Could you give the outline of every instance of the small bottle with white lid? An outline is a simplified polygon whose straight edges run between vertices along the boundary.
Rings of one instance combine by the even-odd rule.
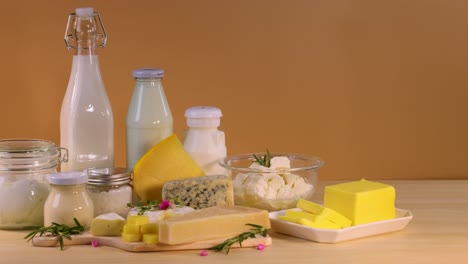
[[[206,175],[226,175],[226,170],[218,164],[218,161],[227,156],[227,151],[225,143],[225,136],[224,132],[219,130],[220,120],[222,113],[219,108],[211,106],[195,106],[186,110],[185,115],[189,129],[186,133],[184,141],[184,148],[197,164],[199,165]]]
[[[70,226],[75,226],[74,217],[81,223],[79,224],[89,227],[94,216],[94,206],[91,198],[88,194],[86,187],[88,180],[87,174],[83,172],[70,171],[68,172],[60,172],[48,174],[47,178],[51,188],[50,192],[44,205],[44,226],[49,226],[53,222]]]

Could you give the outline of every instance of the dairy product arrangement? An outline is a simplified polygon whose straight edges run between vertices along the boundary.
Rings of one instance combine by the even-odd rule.
[[[297,154],[282,154],[270,155],[269,150],[262,158],[254,154],[226,157],[225,133],[219,129],[221,109],[205,106],[189,108],[186,113],[188,129],[183,145],[172,129],[172,116],[160,82],[164,72],[159,69],[140,69],[133,74],[137,79],[134,94],[127,119],[127,168],[116,169],[113,165],[113,122],[112,111],[102,83],[97,57],[92,50],[89,54],[80,46],[74,59],[72,75],[80,78],[71,79],[62,107],[61,120],[61,140],[70,150],[71,159],[68,166],[62,166],[62,171],[48,174],[49,185],[34,178],[10,181],[5,177],[0,177],[0,225],[22,223],[32,218],[43,218],[46,225],[26,236],[31,239],[40,234],[34,245],[39,245],[52,237],[59,241],[41,245],[51,246],[59,243],[62,249],[64,237],[76,244],[88,244],[92,241],[98,241],[130,251],[157,251],[194,248],[215,249],[228,253],[231,246],[243,247],[244,239],[247,246],[267,246],[272,244],[267,232],[271,227],[269,212],[288,209],[278,220],[320,229],[345,229],[354,225],[395,218],[395,190],[388,185],[366,181],[353,182],[325,187],[325,205],[316,204],[310,201],[316,189],[317,175],[315,170],[323,166],[323,161],[318,158]],[[68,26],[76,26],[85,21],[100,22],[100,16],[91,9],[85,7],[69,15],[78,22]],[[62,235],[73,229],[74,224],[85,230],[73,237]],[[83,101],[75,102],[74,91],[84,92]],[[83,104],[89,106],[86,113],[74,114]],[[69,42],[79,30],[66,36],[66,44],[73,48]],[[28,191],[36,194],[32,202],[28,202]],[[88,112],[94,112],[93,118],[86,119]],[[95,27],[89,38],[94,39]],[[133,194],[139,203],[133,204]],[[79,68],[86,70],[78,75]],[[236,164],[243,161],[247,166]],[[98,131],[92,130],[102,124]],[[148,114],[142,119],[141,113]],[[149,126],[152,132],[146,133]]]

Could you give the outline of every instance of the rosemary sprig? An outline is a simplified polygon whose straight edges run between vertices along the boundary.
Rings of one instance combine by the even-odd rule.
[[[137,204],[127,203],[127,207],[132,208],[134,207],[137,208],[138,212],[137,214],[139,215],[143,215],[146,211],[151,211],[160,209],[159,208],[159,204],[157,200],[152,200],[154,201],[147,200],[147,201],[145,204],[143,201],[139,201]]]
[[[271,155],[268,149],[266,149],[266,153],[263,157],[259,157],[255,154],[253,154],[253,156],[255,160],[254,162],[256,162],[261,165],[268,168],[271,166]]]
[[[63,237],[67,238],[67,239],[71,240],[71,235],[76,235],[80,234],[85,230],[85,226],[82,226],[76,218],[73,218],[76,225],[71,227],[66,225],[53,222],[50,226],[46,227],[39,227],[28,234],[24,238],[28,242],[34,238],[38,233],[40,237],[46,234],[47,235],[56,236],[58,240],[61,251],[64,247]]]
[[[261,225],[251,224],[245,224],[254,228],[249,229],[251,230],[240,234],[240,235],[234,237],[226,240],[222,243],[212,247],[208,250],[213,250],[217,252],[222,251],[226,253],[224,254],[228,254],[230,250],[231,246],[237,243],[242,247],[242,242],[250,238],[255,238],[257,234],[258,235],[262,235],[264,237],[268,236],[267,235],[267,229]]]

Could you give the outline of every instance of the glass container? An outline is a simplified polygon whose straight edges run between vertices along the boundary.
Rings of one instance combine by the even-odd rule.
[[[70,226],[75,226],[76,224],[74,218],[78,220],[80,224],[89,228],[92,220],[94,217],[94,207],[93,202],[88,193],[86,188],[86,184],[88,180],[87,174],[83,172],[70,171],[68,172],[59,172],[48,174],[47,177],[51,187],[51,190],[44,205],[44,225],[49,226],[54,222],[60,224],[64,224]]]
[[[6,139],[0,141],[0,229],[22,229],[34,226],[43,226],[43,205],[49,193],[49,185],[47,181],[47,173],[56,172],[59,164],[67,161],[68,153],[66,149],[62,148],[47,140],[35,139]]]
[[[287,209],[296,207],[297,200],[301,198],[309,200],[311,199],[317,187],[318,178],[317,169],[323,166],[323,161],[319,158],[301,154],[285,153],[272,154],[266,153],[253,153],[251,154],[245,154],[229,156],[219,161],[220,165],[228,170],[228,175],[233,179],[234,191],[234,201],[236,205],[252,207],[273,211]],[[272,162],[265,167],[261,165],[255,157],[262,161],[265,159]]]
[[[126,219],[130,208],[126,207],[128,203],[132,203],[132,189],[130,185],[131,179],[131,172],[124,168],[93,168],[86,170],[88,177],[88,184],[87,186],[88,192],[93,201],[94,207],[94,212],[95,216],[110,213],[116,213]]]

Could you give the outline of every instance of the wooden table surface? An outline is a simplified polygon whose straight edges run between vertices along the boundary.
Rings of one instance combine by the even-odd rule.
[[[375,264],[394,263],[468,263],[468,180],[416,180],[412,181],[382,181],[395,186],[397,194],[396,207],[412,211],[414,217],[407,227],[401,231],[334,244],[322,244],[278,234],[272,233],[273,245],[260,252],[254,248],[234,249],[227,255],[210,251],[208,256],[202,257],[199,250],[162,252],[133,253],[109,247],[71,246],[62,251],[57,248],[40,248],[26,242],[23,238],[27,231],[12,231],[0,230],[0,264],[19,263],[115,263],[201,263],[205,264],[216,263],[284,263],[288,264],[299,263],[317,264],[322,263],[371,263]],[[316,202],[320,202],[323,195],[323,186],[336,182],[322,182],[316,195]]]

